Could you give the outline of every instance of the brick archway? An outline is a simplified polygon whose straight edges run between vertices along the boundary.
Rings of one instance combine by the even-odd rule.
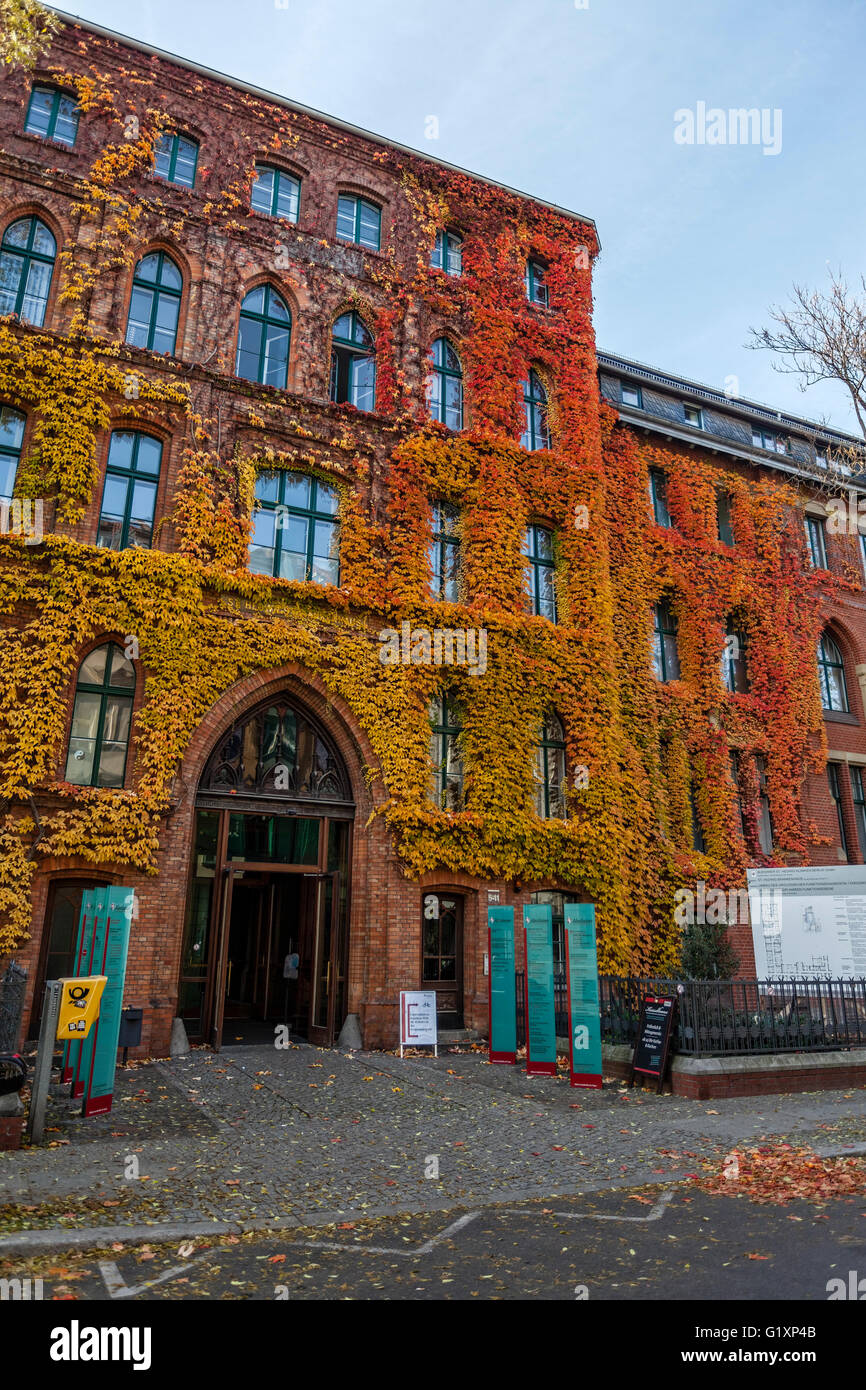
[[[178,1008],[194,1035],[219,1044],[223,1026],[223,1009],[232,1006],[232,1036],[238,1032],[239,1007],[251,1006],[263,1027],[275,1018],[274,997],[284,995],[292,1029],[320,1044],[334,1041],[367,970],[364,907],[369,848],[365,825],[382,792],[368,775],[375,762],[371,747],[345,702],[331,694],[318,677],[298,666],[252,674],[226,691],[205,716],[190,741],[173,792],[177,813],[172,841],[188,865],[183,930],[178,941]],[[272,706],[282,709],[274,727],[293,710],[329,753],[329,767],[339,766],[338,793],[318,797],[300,777],[283,796],[275,789],[266,759],[258,753],[267,744],[257,717]],[[244,966],[236,960],[238,939],[243,943],[252,911],[246,905],[258,879],[270,904],[256,929],[267,943],[268,976],[275,990],[252,998],[246,984],[242,1000],[235,986]],[[247,780],[202,786],[203,777],[224,740],[232,750],[232,731],[252,739],[249,765],[256,764],[255,789]],[[274,967],[294,953],[300,957],[293,989],[284,988]],[[237,773],[242,766],[235,747],[220,767]],[[265,827],[265,842],[251,833],[255,823]],[[327,1008],[320,1007],[322,990],[328,994]],[[243,731],[248,720],[256,720],[246,736]],[[249,947],[260,958],[261,946]]]
[[[319,677],[299,665],[288,665],[281,668],[248,676],[227,689],[203,718],[187,747],[177,779],[181,800],[192,802],[208,760],[219,739],[259,705],[282,694],[307,709],[327,734],[343,762],[350,784],[358,816],[367,815],[386,799],[381,782],[366,775],[367,769],[377,769],[377,759],[369,742],[346,702],[328,690]]]

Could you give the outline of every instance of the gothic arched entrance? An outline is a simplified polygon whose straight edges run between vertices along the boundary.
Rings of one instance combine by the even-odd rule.
[[[319,1045],[330,1045],[345,1020],[349,940],[349,873],[354,802],[346,770],[330,739],[308,712],[288,697],[274,698],[245,716],[220,738],[206,765],[197,790],[191,873],[179,982],[179,1011],[191,1036],[219,1048],[223,1041],[265,1041],[279,1022]]]

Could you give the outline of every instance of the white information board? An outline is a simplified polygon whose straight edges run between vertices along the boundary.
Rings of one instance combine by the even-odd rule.
[[[866,976],[866,865],[771,869],[748,869],[747,874],[751,922],[758,978],[812,977],[846,978]]]
[[[401,991],[400,996],[400,1055],[402,1056],[404,1046],[414,1046],[433,1045],[435,1056],[438,1056],[438,1041],[435,991]]]

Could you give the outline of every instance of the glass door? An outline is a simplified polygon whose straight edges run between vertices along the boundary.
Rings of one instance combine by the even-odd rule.
[[[314,911],[314,940],[312,962],[312,982],[309,1033],[310,1041],[319,1045],[330,1046],[334,1038],[335,1005],[339,979],[339,934],[337,929],[338,872],[319,876],[315,888]]]
[[[460,895],[429,893],[422,898],[422,990],[436,992],[437,1022],[440,1029],[458,1029],[463,1027],[463,900]]]
[[[229,942],[229,930],[235,871],[231,866],[226,869],[219,915],[218,947],[214,980],[212,1022],[210,1044],[216,1052],[221,1048],[226,996]]]

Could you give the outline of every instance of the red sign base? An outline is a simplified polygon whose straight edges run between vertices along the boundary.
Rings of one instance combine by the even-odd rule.
[[[526,1075],[534,1075],[557,1076],[557,1067],[556,1063],[528,1062],[526,1066]]]
[[[489,1057],[490,1064],[501,1064],[516,1065],[516,1053],[502,1052],[490,1052]]]
[[[601,1089],[603,1084],[602,1077],[592,1074],[586,1074],[572,1073],[570,1079],[570,1083],[572,1087],[579,1087],[586,1088]]]
[[[109,1094],[104,1096],[92,1096],[84,1102],[83,1116],[90,1116],[110,1113],[112,1106],[113,1095]]]

